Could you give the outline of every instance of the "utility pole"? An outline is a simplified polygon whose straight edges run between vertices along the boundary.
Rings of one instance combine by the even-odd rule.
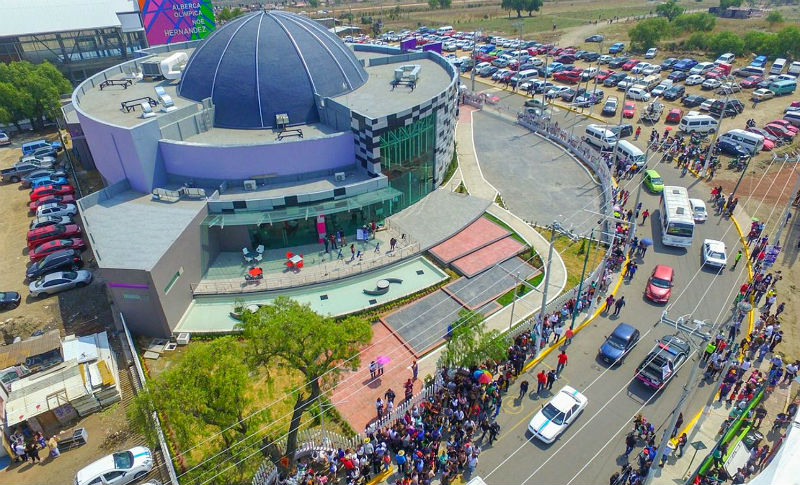
[[[597,77],[599,73],[600,61],[599,63],[599,56],[596,62],[596,67],[597,71],[594,77],[594,82],[593,93],[596,94],[597,90],[597,86],[598,82]],[[593,110],[595,103],[593,102],[590,106],[589,114],[591,117]],[[600,45],[600,53],[602,56],[603,48],[603,44],[604,40],[601,40]],[[588,81],[587,83],[587,90],[588,88]]]
[[[711,143],[709,146],[708,151],[701,176],[705,177],[707,173],[708,167],[710,163],[717,138],[718,134],[721,130],[725,112],[728,106],[730,92],[727,92],[725,96],[722,108],[719,114],[718,127],[713,133]]]
[[[572,312],[572,317],[570,325],[570,329],[574,329],[574,326],[577,314],[577,301],[580,301],[582,290],[583,282],[585,277],[585,273],[589,257],[591,250],[593,240],[594,228],[592,228],[588,241],[588,245],[585,256],[581,275],[579,283],[578,291],[576,299],[576,305]]]
[[[548,256],[545,273],[544,285],[542,293],[542,302],[540,310],[540,316],[539,320],[544,324],[544,320],[546,311],[548,290],[550,277],[550,271],[553,254],[555,233],[559,224],[557,221],[554,221],[551,227],[551,234],[549,242],[549,247]],[[540,347],[541,335],[537,332],[536,334],[534,350],[534,359],[538,354]]]
[[[732,199],[736,192],[749,166],[749,164],[752,158],[752,156],[748,156],[747,161],[730,195],[728,202]]]
[[[514,316],[515,306],[516,302],[519,297],[520,274],[518,271],[516,274],[512,275],[515,279],[514,292],[514,297],[512,301],[511,313],[509,323],[509,332],[511,331],[513,324],[514,320]]]
[[[476,53],[477,39],[479,36],[480,31],[476,31],[473,37],[473,46],[471,56],[473,65],[471,71],[471,91],[474,95],[475,91],[475,72],[477,64],[476,59]]]
[[[797,180],[795,184],[794,189],[791,193],[785,209],[782,213],[781,217],[779,220],[779,225],[777,233],[774,240],[775,245],[780,243],[780,239],[783,229],[788,222],[791,206],[792,202],[794,201],[795,195],[800,187],[800,175],[798,175]]]

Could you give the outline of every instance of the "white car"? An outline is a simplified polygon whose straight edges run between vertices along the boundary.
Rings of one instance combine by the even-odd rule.
[[[639,101],[646,101],[644,102],[650,101],[651,96],[647,91],[641,88],[634,87],[627,90],[627,98]]]
[[[719,80],[712,78],[703,81],[701,85],[701,89],[712,90],[718,88],[722,84]]]
[[[694,222],[705,222],[707,219],[707,212],[705,203],[700,199],[693,199],[689,199],[689,200],[693,215]]]
[[[652,64],[642,69],[641,73],[645,76],[648,76],[660,73],[661,71],[661,66],[659,65]]]
[[[587,405],[588,398],[570,386],[565,386],[545,405],[539,410],[529,423],[528,430],[533,436],[547,444],[553,443],[558,436],[563,433],[566,429],[577,417]]]
[[[721,84],[717,90],[717,94],[726,94],[733,93],[741,91],[741,87],[735,82],[726,82]]]
[[[586,81],[587,80],[592,79],[597,75],[598,71],[599,70],[595,67],[587,67],[581,74],[581,76],[582,80]]]
[[[601,55],[597,62],[600,64],[608,64],[612,59],[613,61],[614,57],[610,55]]]
[[[547,90],[546,97],[549,98],[556,98],[560,97],[563,92],[569,90],[570,88],[566,86],[553,86],[548,92]]]
[[[661,96],[668,89],[673,86],[673,81],[668,79],[666,80],[662,80],[656,87],[651,90],[651,95],[655,97],[656,96]]]
[[[705,239],[703,243],[701,256],[702,258],[702,264],[715,267],[722,269],[726,266],[727,262],[726,249],[725,244],[721,241],[709,239]]]
[[[703,83],[705,79],[703,76],[699,75],[692,75],[688,77],[687,77],[685,81],[685,85],[689,86],[698,85]]]
[[[86,286],[91,283],[93,277],[91,272],[87,270],[80,270],[76,271],[57,271],[46,275],[34,281],[29,284],[29,290],[32,297],[49,296],[49,295],[74,288],[81,288]]]
[[[751,99],[755,101],[764,101],[770,99],[774,97],[774,92],[768,89],[764,88],[759,88],[752,92]]]
[[[77,208],[75,204],[51,203],[40,205],[36,210],[36,214],[35,215],[37,218],[45,216],[73,216],[77,214]]]
[[[650,59],[654,58],[657,55],[658,49],[654,47],[647,50],[647,52],[645,54],[645,59]]]
[[[138,446],[128,450],[111,454],[98,460],[78,471],[75,476],[74,485],[125,485],[140,479],[153,469],[153,460],[151,451],[147,447]]]
[[[631,73],[636,74],[641,74],[643,70],[652,64],[645,62],[641,62],[637,64],[631,69]]]
[[[712,104],[717,100],[713,98],[709,98],[711,99],[708,99],[699,106],[700,110],[705,112],[710,111],[710,108]]]

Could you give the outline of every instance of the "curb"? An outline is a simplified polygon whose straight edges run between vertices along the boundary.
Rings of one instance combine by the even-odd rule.
[[[388,470],[382,472],[377,475],[368,481],[367,480],[366,485],[375,485],[381,483],[394,473],[394,466],[390,465]]]

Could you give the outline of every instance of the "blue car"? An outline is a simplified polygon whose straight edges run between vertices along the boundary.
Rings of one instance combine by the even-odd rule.
[[[66,177],[51,177],[47,176],[49,177],[44,177],[31,180],[30,188],[34,189],[38,187],[52,185],[65,185],[69,182]]]
[[[740,145],[728,140],[723,139],[717,141],[717,149],[722,153],[734,157],[747,157],[751,155],[749,151],[744,148]]]
[[[610,365],[622,364],[628,352],[637,344],[640,337],[640,331],[630,325],[625,323],[620,323],[602,345],[599,350],[599,358]]]
[[[616,54],[622,52],[624,49],[624,43],[620,42],[619,42],[612,44],[609,48],[608,53],[611,54]]]
[[[673,71],[687,71],[694,67],[694,66],[698,64],[698,61],[689,58],[685,58],[672,65]]]
[[[760,67],[765,67],[767,62],[767,56],[759,55],[752,60],[750,64],[751,66]]]

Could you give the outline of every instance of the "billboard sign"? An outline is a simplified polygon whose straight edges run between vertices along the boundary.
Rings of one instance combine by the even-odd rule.
[[[211,0],[138,0],[143,23],[148,42],[151,46],[175,43],[204,38],[215,29],[215,19]]]

